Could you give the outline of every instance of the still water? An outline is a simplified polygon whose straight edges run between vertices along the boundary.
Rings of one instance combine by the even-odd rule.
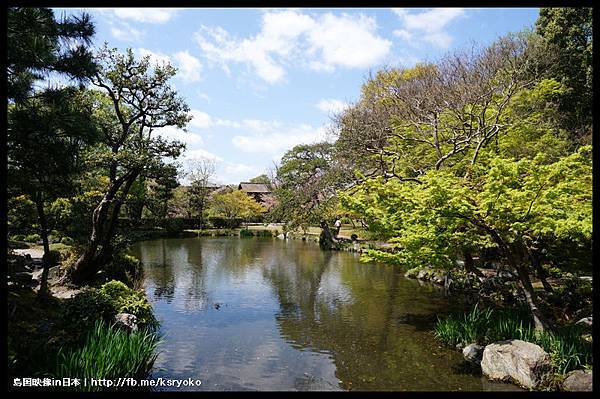
[[[201,387],[178,388],[189,390],[500,390],[513,389],[511,385],[494,383],[464,370],[461,353],[444,347],[435,341],[431,330],[436,318],[460,306],[452,297],[445,296],[442,289],[404,278],[401,271],[385,265],[359,263],[357,254],[321,251],[314,243],[255,238],[185,238],[147,241],[135,244],[134,252],[145,264],[145,288],[161,325],[163,340],[152,376],[173,379],[200,379]]]

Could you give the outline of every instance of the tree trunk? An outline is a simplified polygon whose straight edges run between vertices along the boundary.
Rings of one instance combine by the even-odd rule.
[[[464,250],[463,254],[464,258],[464,263],[465,269],[467,272],[471,272],[475,274],[476,276],[483,277],[484,275],[479,269],[474,266],[474,261],[471,252],[467,250]]]
[[[98,248],[101,243],[107,242],[105,229],[110,206],[119,189],[125,181],[125,178],[118,181],[112,182],[107,192],[100,203],[94,210],[92,217],[92,232],[85,251],[76,262],[69,274],[62,281],[66,278],[70,278],[73,283],[80,284],[90,280],[97,271],[99,267],[97,255]],[[130,187],[132,182],[128,182],[127,187]],[[127,195],[128,188],[122,196]],[[107,229],[110,231],[111,226]]]
[[[38,298],[46,298],[49,296],[48,283],[48,277],[50,265],[49,262],[49,251],[48,228],[44,208],[44,202],[41,193],[37,193],[36,198],[36,206],[41,229],[40,233],[43,243],[44,253],[42,259],[42,263],[43,269],[41,277],[40,286],[38,293]]]
[[[553,288],[547,280],[547,273],[543,268],[541,264],[541,260],[538,251],[534,249],[529,251],[530,261],[531,259],[531,264],[542,284],[544,288],[547,292],[554,292]]]
[[[545,331],[549,327],[548,323],[545,319],[537,305],[537,298],[527,271],[524,267],[519,265],[515,267],[518,274],[525,297],[533,318],[534,322],[534,326],[536,331]]]
[[[320,223],[320,227],[322,228],[322,232],[319,239],[319,244],[321,248],[329,250],[335,248],[336,248],[338,241],[333,235],[326,221],[322,220]]]

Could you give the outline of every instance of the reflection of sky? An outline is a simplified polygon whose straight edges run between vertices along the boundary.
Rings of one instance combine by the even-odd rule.
[[[420,317],[435,315],[446,300],[438,291],[420,287],[416,282],[397,277],[398,272],[387,266],[359,264],[353,254],[324,252],[309,243],[262,239],[195,238],[150,241],[138,244],[135,253],[145,264],[145,287],[161,325],[163,340],[153,373],[154,377],[201,380],[203,385],[188,390],[333,390],[358,388],[407,390],[416,389],[490,389],[476,377],[458,374],[450,368],[462,357],[454,351],[442,348],[434,342],[430,332],[419,330]]]

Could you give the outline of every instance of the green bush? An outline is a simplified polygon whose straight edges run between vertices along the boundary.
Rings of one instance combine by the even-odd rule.
[[[67,323],[76,320],[78,325],[73,327],[78,330],[84,330],[89,329],[97,320],[103,320],[110,323],[117,313],[130,313],[136,316],[140,327],[154,329],[158,326],[158,322],[155,318],[151,306],[143,292],[136,291],[128,287],[122,282],[113,280],[106,283],[99,288],[90,288],[76,295],[72,298],[66,301],[62,311],[62,319]]]
[[[85,331],[92,327],[96,321],[101,320],[110,321],[116,313],[110,297],[105,293],[96,288],[90,288],[83,291],[71,298],[65,301],[61,311],[61,319],[65,322],[67,326],[70,326],[69,330],[73,330],[77,332]]]
[[[71,246],[74,245],[75,242],[74,241],[71,237],[66,236],[61,238],[60,243]]]
[[[550,355],[554,372],[563,374],[591,363],[592,359],[592,347],[590,342],[585,341],[582,337],[583,327],[576,325],[567,326],[556,332],[536,332],[530,319],[521,309],[507,309],[501,310],[481,309],[476,305],[472,311],[461,316],[450,316],[446,318],[438,318],[434,328],[436,339],[453,346],[459,343],[464,346],[474,342],[484,345],[502,340],[517,339],[534,343],[540,346]]]
[[[269,238],[273,237],[273,233],[269,230],[258,230],[254,232],[257,237],[264,237]]]
[[[114,310],[114,314],[119,313],[130,313],[136,316],[140,327],[145,327],[156,328],[158,323],[153,314],[152,307],[148,302],[144,293],[130,288],[120,281],[112,280],[101,287],[99,291],[109,297]]]
[[[165,219],[163,223],[163,227],[164,227],[168,234],[176,234],[181,232],[186,228],[186,224],[183,220],[177,219]]]
[[[240,232],[240,237],[252,237],[254,236],[253,232],[247,229],[241,229]]]
[[[106,278],[109,280],[115,280],[122,281],[127,285],[131,287],[135,286],[141,279],[143,275],[143,265],[136,257],[121,252],[114,255],[112,261],[105,265],[104,270],[106,273]]]
[[[18,235],[13,235],[10,239],[14,241],[25,241],[26,236],[21,234],[16,234]]]
[[[35,233],[36,234],[32,234],[25,236],[24,241],[28,242],[35,243],[40,240],[41,240],[41,236],[39,234]]]
[[[151,370],[157,355],[156,349],[160,342],[159,338],[155,333],[143,330],[128,332],[106,324],[102,322],[97,322],[92,330],[88,335],[83,346],[75,349],[61,348],[58,353],[55,370],[52,374],[56,378],[87,378],[104,379],[133,378],[137,380],[146,378]],[[79,390],[102,390],[106,387],[89,385],[76,387]],[[114,390],[120,388],[112,387],[107,390]]]

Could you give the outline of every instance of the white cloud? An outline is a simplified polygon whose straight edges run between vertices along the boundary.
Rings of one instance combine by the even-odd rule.
[[[200,148],[195,149],[191,150],[186,149],[185,153],[183,155],[183,161],[196,160],[205,159],[212,160],[216,162],[222,162],[223,158],[204,149]]]
[[[211,127],[212,123],[212,119],[210,115],[202,111],[197,110],[193,108],[190,112],[191,116],[192,114],[192,119],[189,123],[189,125],[203,129],[207,129]]]
[[[183,79],[191,82],[200,80],[201,76],[200,71],[201,73],[202,66],[200,62],[197,58],[193,56],[187,51],[179,52],[173,55],[176,60],[177,60],[179,69],[177,77],[178,75]]]
[[[237,135],[232,138],[232,143],[238,150],[248,153],[262,153],[270,155],[272,159],[280,159],[284,152],[299,144],[309,144],[326,140],[327,138],[326,132],[324,127],[316,128],[307,124],[301,124],[299,125],[287,125],[275,130],[270,129],[247,135]]]
[[[374,18],[361,15],[356,18],[345,14],[338,16],[328,13],[323,16],[316,28],[309,33],[309,41],[311,45],[310,52],[321,52],[320,63],[323,68],[333,68],[337,66],[352,68],[366,68],[380,62],[388,53],[392,43],[380,37],[375,34],[377,26]]]
[[[334,99],[321,99],[316,105],[317,108],[328,115],[337,114],[341,112],[348,107],[347,103],[340,100]]]
[[[394,35],[407,41],[418,40],[423,40],[441,48],[445,48],[449,47],[453,39],[451,35],[443,29],[448,25],[448,24],[465,14],[465,10],[461,8],[436,8],[418,13],[409,13],[406,9],[396,8],[391,9],[399,18],[402,24],[402,28],[394,31]]]
[[[331,71],[339,66],[350,68],[363,68],[371,66],[379,62],[389,53],[391,42],[378,36],[375,32],[377,27],[374,19],[363,15],[353,16],[345,14],[339,16],[329,13],[315,17],[292,10],[265,12],[262,16],[261,30],[254,36],[242,39],[235,38],[221,27],[209,27],[202,25],[194,37],[205,57],[210,61],[218,64],[229,74],[228,64],[234,62],[246,64],[263,80],[271,84],[283,81],[285,76],[285,67],[291,63],[308,65],[311,69]]]
[[[254,165],[249,165],[241,163],[229,162],[222,162],[217,168],[218,181],[222,184],[236,184],[242,181],[247,181],[251,178],[264,173],[264,170]]]
[[[202,136],[196,133],[187,132],[174,126],[168,126],[156,130],[156,134],[166,139],[176,140],[180,141],[189,145],[202,145],[203,141]]]
[[[143,48],[139,48],[135,50],[139,55],[139,56],[143,57],[150,56],[150,63],[157,65],[172,64],[171,60],[169,56],[162,53],[156,52]]]
[[[134,51],[141,57],[149,56],[151,64],[159,65],[170,64],[176,66],[178,69],[176,77],[188,82],[200,81],[202,66],[198,59],[190,54],[187,50],[173,54],[172,57],[166,54],[143,48],[138,48]],[[176,62],[172,62],[174,58]]]
[[[116,18],[126,19],[144,23],[156,23],[160,24],[170,21],[177,13],[178,9],[164,8],[115,8],[110,10]]]
[[[121,27],[113,27],[110,29],[112,36],[119,40],[126,41],[137,41],[141,40],[144,35],[144,32],[133,28],[126,24]]]

